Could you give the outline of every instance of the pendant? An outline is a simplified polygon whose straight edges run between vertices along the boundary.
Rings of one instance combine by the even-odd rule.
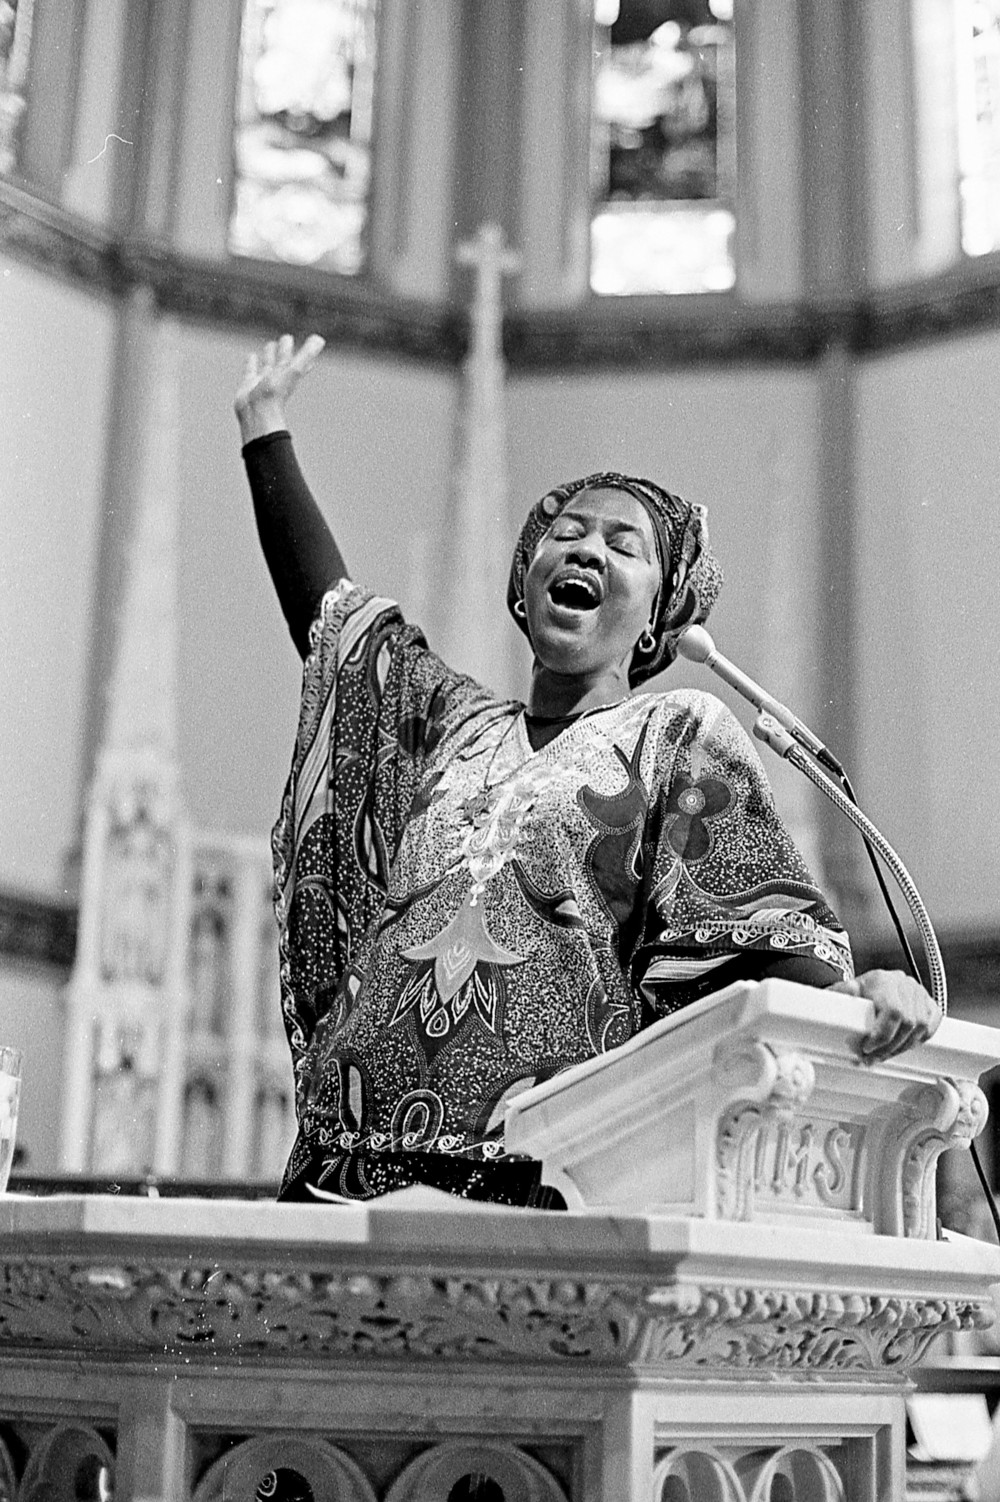
[[[489,792],[484,790],[464,800],[460,807],[463,817],[473,824],[480,818],[488,813],[491,801]]]

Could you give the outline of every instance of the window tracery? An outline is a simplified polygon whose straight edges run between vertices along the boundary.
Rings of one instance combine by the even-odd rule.
[[[363,269],[366,247],[376,49],[377,0],[244,0],[235,140],[235,189],[228,245],[235,254],[321,267],[348,276]]]
[[[735,93],[733,0],[596,0],[591,163],[594,210],[591,223],[591,288],[600,294],[724,292],[734,285]]]

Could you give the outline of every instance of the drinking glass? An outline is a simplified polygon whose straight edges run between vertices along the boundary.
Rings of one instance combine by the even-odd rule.
[[[0,1045],[0,1194],[6,1190],[13,1159],[21,1080],[22,1056],[18,1049]]]

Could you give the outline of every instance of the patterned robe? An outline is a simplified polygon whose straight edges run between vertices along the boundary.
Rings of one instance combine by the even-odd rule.
[[[334,1193],[361,1198],[396,1181],[374,1173],[381,1155],[427,1154],[475,1165],[504,1160],[503,1107],[518,1091],[629,1039],[639,1028],[715,988],[714,971],[752,950],[808,955],[828,965],[830,982],[851,975],[850,945],[775,812],[772,794],[753,746],[730,712],[712,695],[687,691],[640,695],[582,716],[537,753],[529,746],[522,704],[502,701],[442,663],[392,604],[343,581],[327,595],[312,631],[293,766],[274,835],[283,1009],[296,1071],[299,1131],[285,1183],[304,1173]]]

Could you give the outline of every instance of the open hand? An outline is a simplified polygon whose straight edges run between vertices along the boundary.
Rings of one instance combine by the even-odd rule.
[[[292,335],[284,335],[277,341],[267,342],[260,353],[251,353],[234,400],[234,405],[244,445],[252,439],[285,427],[285,404],[300,380],[311,369],[326,342],[318,335],[310,335],[296,352]]]
[[[891,1057],[931,1037],[942,1020],[942,1010],[922,985],[900,971],[873,970],[851,980],[838,983],[829,988],[833,991],[865,998],[874,1004],[874,1024],[870,1032],[860,1041],[859,1050],[864,1062],[872,1063]]]

